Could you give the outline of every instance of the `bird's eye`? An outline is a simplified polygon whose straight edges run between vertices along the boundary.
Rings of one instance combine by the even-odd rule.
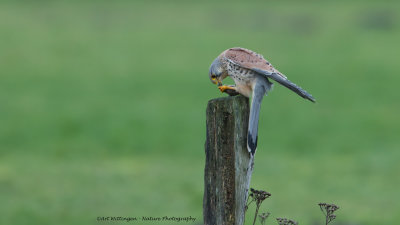
[[[213,79],[216,79],[216,76],[215,75],[211,75],[212,80]]]

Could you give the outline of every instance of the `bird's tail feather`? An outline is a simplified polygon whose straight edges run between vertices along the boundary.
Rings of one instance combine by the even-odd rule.
[[[253,90],[252,100],[251,104],[249,121],[248,132],[247,143],[248,151],[253,155],[254,155],[257,147],[258,133],[258,126],[259,116],[262,99],[266,92],[266,91],[270,89],[271,82],[268,86],[256,85],[256,86]]]

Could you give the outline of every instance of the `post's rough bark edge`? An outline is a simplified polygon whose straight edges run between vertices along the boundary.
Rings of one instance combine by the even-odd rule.
[[[204,224],[211,225],[222,225],[227,224],[244,225],[244,216],[248,190],[253,168],[253,158],[250,158],[247,148],[247,132],[249,112],[249,102],[247,97],[238,96],[213,99],[208,102],[207,111],[206,129],[207,131],[205,147],[206,160],[204,180],[203,214]]]

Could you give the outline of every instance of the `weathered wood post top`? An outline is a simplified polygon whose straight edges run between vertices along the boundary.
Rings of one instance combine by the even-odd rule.
[[[206,137],[205,150],[206,157],[204,181],[203,216],[205,225],[244,225],[245,208],[251,175],[253,168],[253,161],[247,149],[247,132],[249,113],[249,99],[238,94],[238,96],[213,99],[208,102],[206,127],[207,133]]]

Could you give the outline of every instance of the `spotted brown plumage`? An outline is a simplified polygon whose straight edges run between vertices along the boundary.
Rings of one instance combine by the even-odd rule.
[[[247,142],[249,151],[254,156],[257,146],[259,113],[262,99],[264,95],[266,95],[273,85],[269,79],[271,79],[286,87],[306,99],[315,102],[315,100],[311,95],[301,88],[287,79],[287,77],[273,67],[262,55],[247,49],[238,47],[225,50],[214,60],[210,67],[209,74],[209,78],[214,84],[218,84],[218,88],[223,92],[236,92],[248,97],[252,97],[249,123],[248,138]],[[230,86],[222,85],[222,80],[228,76],[229,76],[235,81],[235,86]]]
[[[236,48],[231,48],[224,51],[221,55],[221,56],[227,58],[225,59],[230,60],[236,64],[243,68],[246,68],[251,70],[255,69],[259,69],[267,71],[272,73],[276,73],[286,79],[288,79],[284,75],[277,70],[260,54],[259,54],[247,49],[238,47]]]

